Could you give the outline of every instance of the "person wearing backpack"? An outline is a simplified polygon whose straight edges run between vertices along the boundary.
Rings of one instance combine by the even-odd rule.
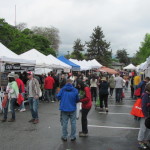
[[[139,145],[138,147],[143,150],[145,150],[150,149],[149,145],[150,143],[149,144],[150,138],[150,129],[149,129],[145,126],[145,122],[146,118],[150,116],[150,84],[147,84],[145,88],[145,91],[142,97],[142,111],[144,115],[144,117],[140,119],[140,128],[138,136],[138,141]]]

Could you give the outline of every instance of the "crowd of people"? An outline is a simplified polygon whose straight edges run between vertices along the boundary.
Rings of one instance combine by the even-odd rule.
[[[124,91],[128,89],[129,83],[131,88],[131,98],[136,99],[140,97],[142,100],[142,110],[145,117],[140,119],[140,129],[138,137],[139,145],[143,149],[148,147],[146,142],[149,142],[149,135],[150,131],[144,124],[146,119],[149,115],[150,97],[150,78],[146,77],[142,80],[141,76],[136,74],[136,72],[128,73],[121,75],[119,73],[115,75],[101,74],[99,75],[95,73],[89,73],[86,75],[80,72],[64,74],[56,74],[55,72],[51,72],[45,75],[38,76],[29,71],[21,75],[10,73],[8,75],[8,85],[5,91],[5,99],[7,96],[7,101],[4,107],[4,113],[3,117],[2,122],[7,122],[8,106],[9,102],[12,116],[9,122],[15,122],[16,118],[15,113],[15,106],[18,99],[18,95],[21,94],[23,98],[27,100],[29,104],[31,112],[31,119],[28,121],[34,124],[39,123],[39,118],[38,111],[39,101],[48,103],[51,102],[60,101],[60,117],[62,128],[62,140],[67,141],[68,132],[67,129],[68,120],[70,119],[71,125],[71,136],[70,134],[71,141],[76,141],[76,115],[77,103],[82,103],[81,117],[82,131],[79,132],[79,136],[84,137],[88,136],[88,124],[87,117],[90,110],[92,106],[92,100],[94,104],[98,100],[100,100],[100,111],[108,112],[108,99],[114,95],[114,88],[115,90],[115,102],[118,103],[122,102],[124,95]],[[26,110],[24,101],[18,106],[21,112]],[[135,91],[140,88],[140,92],[139,96],[135,95]]]

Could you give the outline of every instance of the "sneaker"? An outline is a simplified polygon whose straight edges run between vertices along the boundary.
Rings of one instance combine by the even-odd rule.
[[[108,108],[105,108],[106,112],[108,112]]]
[[[35,119],[32,119],[27,122],[31,122],[30,123],[34,122]]]
[[[87,137],[88,135],[88,133],[79,132],[79,137]]]
[[[142,150],[148,150],[148,147],[143,143],[139,143],[139,144],[138,148]]]
[[[8,120],[6,119],[2,119],[1,122],[6,122]]]
[[[7,121],[9,122],[15,122],[15,119],[11,119],[9,120]]]
[[[62,137],[61,140],[65,142],[67,141],[67,138]]]
[[[77,138],[72,138],[71,140],[72,142],[77,140],[75,139]]]
[[[100,108],[100,111],[103,111],[103,108]]]
[[[33,124],[38,124],[39,122],[38,118],[37,120],[36,118],[33,122]]]
[[[54,103],[56,101],[53,100],[50,102]]]
[[[25,107],[24,109],[21,109],[20,112],[25,112],[26,111]]]

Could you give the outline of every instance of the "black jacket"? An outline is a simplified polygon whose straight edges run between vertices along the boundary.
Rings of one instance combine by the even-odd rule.
[[[100,83],[99,90],[99,94],[102,95],[108,95],[110,93],[108,91],[109,85],[107,81],[103,81]]]

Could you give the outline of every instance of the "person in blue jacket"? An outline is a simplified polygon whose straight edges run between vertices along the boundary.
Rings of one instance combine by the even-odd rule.
[[[63,87],[57,95],[58,100],[60,100],[60,108],[59,108],[61,112],[61,117],[62,133],[62,139],[63,141],[67,141],[68,133],[67,128],[69,119],[70,119],[71,125],[71,132],[70,137],[71,141],[75,141],[76,139],[76,104],[79,100],[78,94],[78,90],[77,89],[73,87],[72,82],[72,80],[68,79],[65,86]]]
[[[141,88],[141,91],[140,96],[142,96],[142,95],[145,91],[145,86],[150,82],[150,78],[149,77],[145,77],[145,79],[139,83],[138,88]]]

